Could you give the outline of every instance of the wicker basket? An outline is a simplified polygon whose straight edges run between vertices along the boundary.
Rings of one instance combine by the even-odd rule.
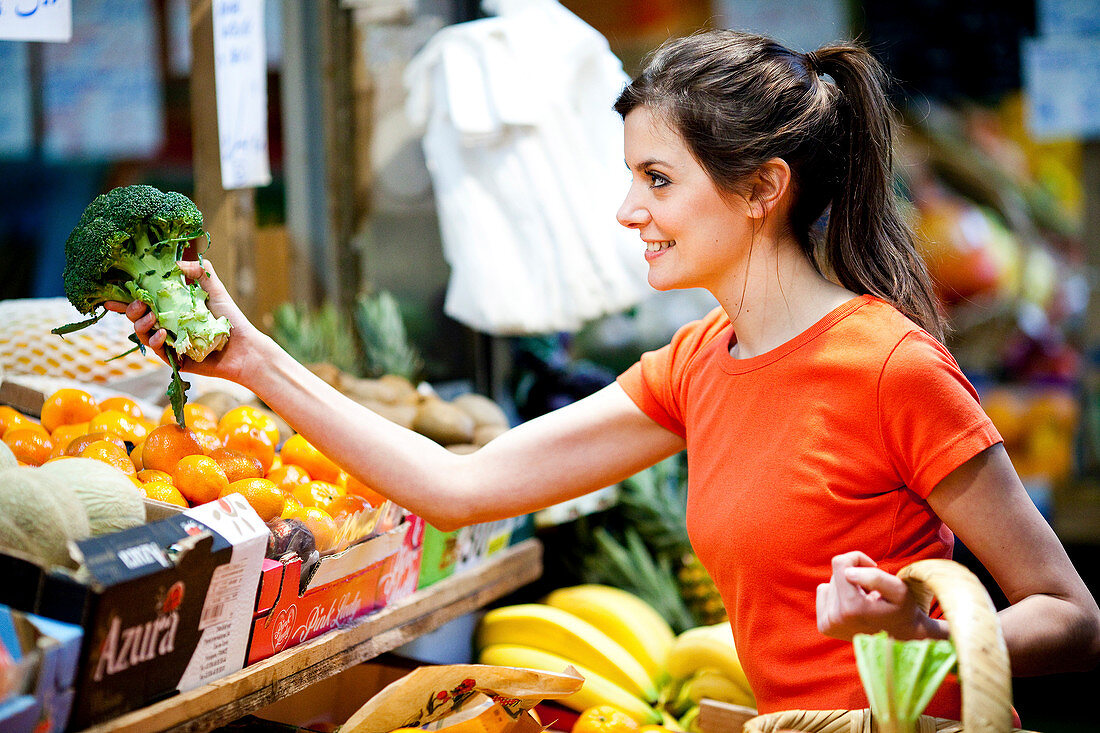
[[[962,722],[925,716],[918,721],[918,732],[923,733],[964,731],[968,733],[1007,733],[1014,730],[1011,703],[1011,675],[1007,650],[993,603],[979,579],[965,567],[954,561],[938,559],[917,561],[902,569],[898,575],[915,594],[921,607],[927,612],[933,597],[939,599],[958,658],[958,673],[962,694]],[[873,733],[877,730],[869,709],[820,711],[792,710],[756,716],[744,724],[743,733],[770,733],[789,730],[811,733]]]

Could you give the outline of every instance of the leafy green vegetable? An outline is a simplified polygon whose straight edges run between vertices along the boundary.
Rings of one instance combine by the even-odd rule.
[[[853,642],[859,674],[868,698],[872,713],[880,733],[911,733],[917,730],[917,721],[944,679],[956,667],[957,657],[953,643],[948,640],[896,640],[884,631],[873,635],[861,634],[854,635]]]
[[[93,324],[104,315],[106,301],[131,302],[138,299],[149,305],[159,324],[168,334],[166,344],[174,373],[169,393],[178,422],[182,425],[183,385],[176,357],[183,355],[200,362],[212,351],[222,348],[229,338],[229,320],[214,317],[205,304],[206,292],[196,283],[188,283],[178,265],[188,242],[205,234],[202,214],[191,200],[178,192],[164,192],[147,185],[120,186],[94,199],[84,211],[65,243],[64,291],[68,299],[79,312],[93,318],[55,328],[52,332],[62,336]]]

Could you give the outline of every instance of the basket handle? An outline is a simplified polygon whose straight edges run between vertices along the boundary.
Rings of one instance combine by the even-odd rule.
[[[928,559],[915,562],[903,568],[898,574],[916,596],[921,608],[927,613],[933,597],[938,599],[950,631],[950,637],[956,649],[962,696],[962,724],[967,733],[1003,733],[1013,730],[1011,704],[1011,673],[1007,649],[993,602],[981,582],[969,569],[955,561],[943,559]]]

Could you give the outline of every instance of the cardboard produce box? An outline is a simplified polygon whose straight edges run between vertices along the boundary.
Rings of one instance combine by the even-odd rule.
[[[0,644],[12,665],[10,669],[18,675],[18,680],[6,674],[6,681],[13,683],[11,695],[0,701],[0,731],[7,733],[61,733],[67,728],[75,693],[74,686],[83,633],[79,626],[60,622],[0,605]]]
[[[84,631],[72,717],[73,727],[86,727],[237,671],[244,666],[250,630],[250,621],[268,536],[267,527],[242,496],[233,495],[144,525],[76,543],[86,565],[79,573],[44,567],[14,553],[0,551],[0,602],[47,617],[79,625]]]
[[[354,545],[339,553],[322,557],[304,578],[302,560],[292,553],[279,560],[264,559],[253,619],[247,662],[251,664],[403,598],[415,591],[419,572],[420,552],[424,528],[424,520],[411,515],[398,526]]]
[[[418,588],[423,588],[465,570],[480,566],[488,559],[500,551],[531,535],[531,514],[490,522],[471,525],[449,532],[442,532],[429,525],[425,527]]]

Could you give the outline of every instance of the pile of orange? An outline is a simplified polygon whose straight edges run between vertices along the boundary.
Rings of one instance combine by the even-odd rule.
[[[122,396],[97,401],[83,389],[63,388],[48,396],[37,421],[7,406],[0,406],[0,438],[11,448],[20,464],[36,465],[73,456],[100,459],[129,475],[148,498],[185,507],[205,503],[233,493],[241,494],[266,522],[276,517],[297,518],[309,526],[322,553],[339,548],[357,539],[353,531],[384,499],[364,483],[352,478],[300,434],[292,434],[283,443],[277,422],[266,412],[248,405],[237,406],[219,417],[210,406],[194,402],[184,405],[185,428],[177,425],[171,407],[166,407],[156,421],[147,418],[136,401]]]

